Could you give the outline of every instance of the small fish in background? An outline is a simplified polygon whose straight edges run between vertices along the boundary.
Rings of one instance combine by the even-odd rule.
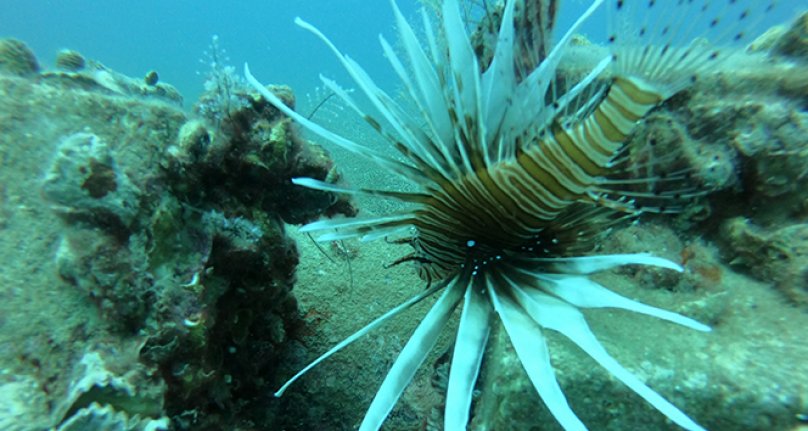
[[[543,328],[562,333],[613,375],[673,422],[688,431],[704,428],[618,363],[603,347],[585,321],[583,309],[609,307],[641,313],[708,333],[711,328],[690,318],[629,299],[590,279],[590,275],[627,265],[642,265],[682,272],[680,264],[649,254],[589,255],[611,226],[646,212],[674,212],[684,198],[704,193],[686,186],[687,173],[675,172],[665,175],[636,163],[646,149],[626,142],[644,115],[718,66],[732,49],[725,46],[754,36],[748,29],[775,6],[770,1],[662,1],[595,0],[553,46],[548,45],[558,2],[508,0],[494,8],[499,17],[470,36],[458,0],[444,0],[433,15],[423,12],[425,40],[420,41],[393,1],[400,41],[400,53],[381,37],[382,48],[406,90],[412,112],[376,86],[360,65],[344,54],[313,26],[298,18],[297,23],[323,40],[333,51],[381,118],[366,113],[342,87],[323,77],[323,83],[399,151],[404,160],[393,159],[332,132],[288,107],[245,68],[246,79],[271,103],[313,133],[370,160],[419,187],[415,192],[349,188],[309,178],[294,179],[297,185],[332,192],[378,196],[411,204],[404,211],[372,217],[318,221],[302,227],[302,232],[329,231],[318,238],[325,242],[351,238],[369,240],[414,232],[404,240],[415,250],[397,262],[414,262],[428,287],[347,338],[291,378],[277,393],[278,397],[308,370],[394,316],[433,295],[440,296],[415,330],[381,385],[359,429],[378,430],[433,346],[454,310],[463,303],[448,380],[444,424],[446,430],[466,429],[474,389],[491,329],[497,315],[537,393],[565,430],[587,429],[572,410],[556,380]],[[559,63],[584,25],[598,8],[607,8],[610,15],[609,54],[576,82],[567,82],[558,75]],[[481,40],[492,40],[491,46],[473,44],[485,29],[497,29]],[[645,177],[628,176],[628,172],[647,172]]]

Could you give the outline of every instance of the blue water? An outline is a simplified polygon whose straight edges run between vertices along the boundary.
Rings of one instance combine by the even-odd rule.
[[[358,61],[383,88],[392,89],[397,80],[383,56],[378,41],[378,34],[384,34],[391,43],[396,40],[390,3],[383,0],[256,0],[234,1],[192,0],[0,0],[0,37],[13,36],[25,41],[34,49],[42,64],[51,66],[56,52],[62,48],[75,49],[129,76],[142,76],[151,69],[158,71],[162,80],[176,86],[185,97],[187,106],[201,91],[207,65],[200,63],[213,35],[218,35],[221,46],[227,50],[229,63],[241,70],[242,63],[249,61],[255,75],[266,83],[286,83],[301,93],[318,86],[320,72],[348,86],[352,84],[326,47],[312,35],[293,24],[294,16],[300,16],[318,27],[345,52]],[[767,18],[766,27],[792,18],[797,10],[808,7],[805,0],[780,1],[778,13]],[[582,0],[562,1],[558,29],[565,29],[589,2]],[[417,0],[398,0],[404,15],[413,18],[420,5]],[[586,28],[603,28],[603,16],[597,16]]]
[[[363,64],[371,75],[388,84],[385,77],[392,77],[378,43],[378,34],[385,33],[390,40],[394,40],[392,11],[388,2],[361,0],[253,0],[249,1],[151,0],[140,1],[122,0],[0,0],[0,37],[14,36],[28,43],[44,65],[52,65],[57,51],[62,48],[74,49],[118,71],[131,76],[142,76],[151,69],[158,71],[162,80],[176,86],[190,101],[201,92],[204,77],[196,73],[207,71],[207,66],[199,62],[215,34],[230,58],[229,63],[241,69],[243,62],[249,61],[254,73],[266,82],[284,83],[296,88],[311,88],[319,84],[318,72],[336,77],[345,82],[341,68],[327,49],[314,36],[293,24],[294,16],[300,16],[317,26],[341,48]],[[413,15],[419,5],[413,0],[398,2],[404,14]]]

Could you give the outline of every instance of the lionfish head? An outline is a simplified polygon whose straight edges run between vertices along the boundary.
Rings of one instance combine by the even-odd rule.
[[[544,43],[553,19],[555,1],[505,0],[485,59],[471,43],[457,0],[444,0],[435,20],[425,11],[423,43],[393,1],[401,48],[400,53],[381,37],[382,48],[406,90],[410,102],[403,105],[379,88],[361,66],[345,55],[314,27],[298,18],[297,23],[323,40],[332,50],[382,119],[364,112],[347,91],[326,78],[323,83],[397,149],[406,161],[390,158],[331,131],[293,111],[255,79],[245,66],[246,79],[271,103],[313,133],[374,162],[418,186],[415,192],[347,188],[310,178],[295,178],[295,184],[325,191],[374,195],[408,203],[407,210],[376,217],[319,221],[303,227],[301,231],[328,231],[320,240],[358,237],[367,240],[408,232],[413,251],[401,261],[414,261],[429,287],[370,323],[307,366],[278,391],[277,395],[315,365],[414,304],[439,292],[439,298],[418,326],[383,381],[359,429],[378,430],[458,306],[462,307],[448,382],[444,420],[446,430],[465,429],[470,413],[472,391],[479,373],[491,327],[498,317],[539,396],[565,429],[586,429],[568,404],[556,380],[543,329],[561,332],[613,375],[676,424],[693,431],[703,428],[610,357],[587,324],[582,309],[612,307],[649,315],[701,331],[711,329],[687,317],[628,299],[591,280],[589,275],[626,265],[644,265],[682,272],[677,263],[647,254],[586,255],[613,222],[647,211],[665,211],[673,207],[665,203],[683,195],[680,189],[647,194],[624,186],[628,183],[653,185],[660,177],[626,180],[630,134],[646,113],[693,82],[694,77],[721,61],[725,54],[712,44],[692,42],[698,37],[707,37],[713,43],[747,36],[728,27],[716,28],[719,21],[731,20],[737,28],[771,5],[753,1],[707,2],[610,1],[596,0],[551,48]],[[608,7],[615,30],[609,37],[611,52],[577,83],[561,82],[557,68],[574,35],[598,7]]]

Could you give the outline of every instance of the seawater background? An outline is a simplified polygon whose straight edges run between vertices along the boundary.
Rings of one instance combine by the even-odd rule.
[[[382,32],[392,43],[396,38],[388,0],[193,1],[189,0],[142,1],[106,0],[0,0],[0,37],[13,36],[28,42],[45,66],[51,66],[57,49],[70,47],[124,74],[138,77],[155,68],[163,81],[179,87],[189,108],[201,91],[208,65],[199,63],[215,34],[240,74],[242,62],[249,61],[257,77],[266,83],[286,83],[296,90],[302,113],[312,105],[306,96],[319,86],[318,74],[323,73],[349,88],[354,86],[327,48],[311,34],[293,25],[294,16],[301,16],[319,27],[345,52],[357,59],[383,88],[394,93],[398,91],[397,80],[383,56],[376,37]],[[390,263],[410,250],[405,246],[392,247],[381,241],[364,244],[346,240],[346,246],[356,257],[349,265],[333,247],[327,249],[335,261],[326,260],[308,239],[290,229],[298,242],[302,258],[295,294],[303,311],[329,317],[316,330],[328,342],[311,349],[311,354],[320,353],[358,328],[360,324],[398,304],[423,285],[411,267],[403,265],[382,271],[382,263]],[[802,344],[790,345],[777,337],[791,327],[784,316],[791,316],[766,286],[739,297],[751,284],[733,273],[726,273],[726,287],[734,293],[732,304],[754,304],[731,315],[736,323],[723,326],[739,332],[735,335],[726,330],[710,339],[666,327],[650,334],[665,334],[665,345],[680,339],[677,347],[658,353],[659,357],[684,358],[685,363],[701,360],[699,355],[681,355],[707,342],[720,347],[718,360],[726,366],[737,361],[737,375],[759,381],[800,381],[806,374],[796,374],[785,358],[799,358]],[[350,385],[350,390],[370,398],[415,324],[427,310],[424,303],[409,314],[372,334],[351,351],[335,356],[311,373],[309,380],[327,387]],[[628,350],[633,367],[646,360],[642,336],[648,336],[648,328],[661,323],[643,319],[633,314],[601,315],[601,327],[615,327],[634,337],[614,350],[618,354]],[[393,176],[332,148],[340,168],[353,183],[391,189],[399,187]],[[318,114],[317,120],[367,145],[385,145],[353,115],[345,115],[333,106]],[[621,286],[622,292],[654,304],[664,304],[669,297],[687,304],[688,294],[669,296],[665,290]],[[557,29],[562,33],[590,1],[564,0]],[[806,0],[783,1],[778,11],[761,24],[761,29],[792,18]],[[597,42],[606,23],[603,12],[588,23],[583,32]],[[389,201],[361,202],[362,213],[389,213]],[[416,0],[398,1],[406,16],[413,17],[420,5]],[[415,406],[421,393],[417,387],[405,394]],[[419,375],[427,387],[431,369],[425,366]],[[441,345],[448,345],[455,330],[446,330]],[[683,370],[709,369],[708,364],[691,364]],[[356,420],[370,401],[357,403]],[[356,363],[374,371],[357,373]],[[759,386],[749,385],[743,393],[750,394]],[[771,324],[773,315],[783,319],[781,324]],[[798,341],[796,335],[781,339]],[[631,356],[632,345],[640,349]],[[320,387],[320,394],[332,394]]]
[[[390,2],[383,0],[258,0],[236,1],[194,0],[50,0],[0,0],[0,37],[16,37],[28,43],[46,66],[52,65],[55,54],[60,48],[72,48],[118,71],[131,76],[141,76],[152,69],[158,71],[162,80],[177,87],[185,97],[186,106],[190,106],[201,91],[207,65],[201,62],[214,34],[219,36],[221,46],[227,50],[229,61],[240,73],[242,64],[247,61],[262,81],[290,85],[300,96],[319,85],[318,74],[323,73],[348,87],[352,84],[329,50],[312,35],[294,25],[294,17],[299,16],[317,26],[343,51],[358,61],[382,88],[393,91],[398,80],[383,55],[377,37],[381,33],[391,42],[397,40]],[[562,1],[557,31],[560,35],[580,14],[590,2],[583,0]],[[766,18],[763,28],[793,18],[796,10],[806,7],[804,0],[781,1],[777,12]],[[584,32],[596,41],[602,38],[606,14],[601,12],[586,25]],[[422,4],[417,0],[399,0],[398,4],[405,16],[419,19],[415,14]]]

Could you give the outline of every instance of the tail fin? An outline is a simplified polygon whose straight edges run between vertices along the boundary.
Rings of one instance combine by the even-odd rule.
[[[611,0],[608,4],[610,19],[609,41],[612,47],[614,76],[621,77],[633,81],[638,87],[658,93],[663,101],[688,86],[700,75],[713,69],[728,57],[728,52],[742,46],[753,33],[754,27],[774,8],[776,0]]]
[[[666,141],[663,148],[656,136],[632,137],[637,125],[655,107],[694,82],[698,76],[713,71],[735,51],[739,50],[747,37],[755,36],[752,29],[775,5],[769,0],[607,0],[607,8],[611,16],[609,37],[611,57],[611,83],[591,105],[580,105],[583,113],[573,125],[568,126],[563,122],[557,123],[544,146],[550,148],[558,145],[595,183],[589,194],[590,199],[599,205],[628,213],[655,212],[678,212],[686,198],[704,195],[707,191],[693,186],[690,181],[692,170],[684,161],[682,149]]]

